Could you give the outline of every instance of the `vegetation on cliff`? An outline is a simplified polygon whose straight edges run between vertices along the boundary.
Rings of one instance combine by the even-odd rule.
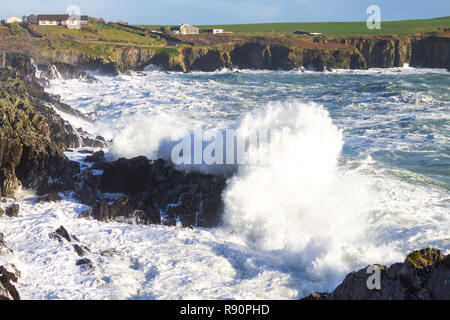
[[[30,58],[21,55],[3,54],[0,69],[0,188],[2,196],[13,196],[16,189],[21,185],[32,188],[44,193],[49,186],[49,178],[53,178],[63,190],[67,181],[62,180],[79,170],[79,164],[68,161],[62,152],[68,147],[79,145],[78,136],[71,126],[55,113],[55,111],[44,102],[50,103],[51,99],[43,90],[34,77],[35,70]]]
[[[374,67],[400,67],[406,63],[413,66],[449,68],[450,17],[436,19],[409,21],[383,22],[383,28],[376,33],[361,27],[361,23],[271,24],[236,26],[227,26],[226,30],[237,31],[233,34],[214,35],[208,34],[177,36],[157,32],[155,26],[141,28],[115,23],[106,23],[95,20],[80,30],[71,30],[60,27],[39,27],[31,25],[17,26],[12,30],[0,34],[0,50],[7,51],[22,52],[34,57],[38,63],[62,62],[87,70],[96,70],[109,74],[116,74],[134,70],[141,70],[149,64],[159,65],[163,70],[188,72],[192,70],[212,71],[224,68],[281,69],[287,70],[302,67],[322,70],[326,68],[363,69]],[[323,32],[326,36],[312,37],[294,33],[299,29],[305,31]]]

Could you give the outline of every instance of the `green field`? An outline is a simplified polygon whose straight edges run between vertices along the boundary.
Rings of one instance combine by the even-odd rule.
[[[250,24],[220,25],[196,25],[201,29],[207,29],[218,28],[233,32],[236,35],[269,35],[278,36],[282,34],[286,36],[292,35],[294,31],[318,32],[326,36],[343,36],[366,35],[395,35],[416,33],[433,31],[442,28],[450,28],[450,16],[432,19],[395,21],[391,21],[381,22],[381,30],[369,30],[366,25],[366,22],[329,22],[307,23],[272,23]],[[155,29],[159,29],[161,25],[149,25],[145,27]]]
[[[80,30],[73,30],[62,27],[55,27],[41,26],[36,28],[38,32],[48,38],[63,38],[76,40],[83,39],[94,39],[107,42],[117,42],[130,43],[142,45],[161,45],[165,44],[165,41],[154,37],[147,37],[123,28],[119,28],[104,24],[98,24],[90,23],[87,27]]]

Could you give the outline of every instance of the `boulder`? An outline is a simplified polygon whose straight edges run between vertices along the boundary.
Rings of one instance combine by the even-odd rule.
[[[105,159],[105,155],[104,151],[98,151],[92,154],[93,155],[88,156],[83,160],[86,162],[92,163],[103,162]]]
[[[7,245],[6,241],[4,240],[4,236],[1,232],[0,234],[0,256],[4,256],[9,255],[13,253],[13,249],[12,251]]]
[[[136,193],[145,190],[149,185],[151,181],[151,166],[149,160],[145,157],[137,157],[132,159],[125,159],[123,158],[111,163],[106,164],[104,167],[104,171],[101,177],[100,186],[100,190],[103,192],[118,193]]]
[[[9,217],[17,217],[19,216],[20,206],[17,204],[13,204],[5,210],[5,214]]]
[[[17,283],[18,279],[21,274],[13,264],[8,266],[0,266],[0,300],[20,300],[20,295],[13,283]]]
[[[83,258],[76,261],[76,265],[79,266],[84,269],[89,270],[93,270],[94,268],[94,266],[91,260],[87,258]]]
[[[58,228],[58,229],[51,233],[49,235],[50,238],[58,241],[59,242],[63,242],[63,239],[69,242],[73,242],[72,241],[71,237],[68,231],[62,226]]]
[[[179,220],[184,227],[215,227],[220,223],[223,206],[221,194],[225,187],[225,178],[221,176],[209,175],[196,172],[185,172],[177,170],[172,164],[162,160],[151,161],[144,157],[129,159],[122,159],[112,162],[98,162],[91,168],[103,170],[101,177],[93,175],[91,169],[86,169],[81,176],[82,181],[77,188],[77,196],[82,202],[92,206],[92,211],[84,213],[82,217],[92,217],[101,221],[113,221],[136,224],[163,224],[173,226]],[[125,194],[122,198],[115,200],[108,199],[103,196],[104,192]]]
[[[404,263],[397,263],[389,267],[380,265],[377,266],[380,272],[380,289],[369,289],[367,283],[370,276],[366,268],[348,274],[342,283],[332,293],[314,293],[304,299],[307,300],[450,300],[450,255],[444,256],[440,250],[427,248],[419,251],[415,251],[408,255]]]

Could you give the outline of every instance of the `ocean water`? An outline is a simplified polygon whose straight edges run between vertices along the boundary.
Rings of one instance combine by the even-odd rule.
[[[223,170],[230,177],[223,195],[225,206],[223,226],[215,229],[190,230],[160,226],[129,226],[75,219],[82,207],[68,198],[60,204],[30,205],[32,196],[23,197],[23,209],[31,215],[9,223],[12,231],[38,218],[46,232],[62,223],[89,246],[114,248],[125,253],[109,260],[93,258],[98,267],[94,273],[82,273],[72,280],[73,267],[63,267],[68,258],[54,256],[45,261],[19,255],[17,264],[34,263],[36,268],[45,265],[55,267],[61,279],[45,280],[43,292],[33,289],[26,276],[22,288],[28,297],[55,298],[75,296],[79,298],[129,298],[146,299],[191,298],[296,299],[315,291],[330,291],[350,272],[374,263],[389,264],[403,260],[409,251],[432,246],[450,254],[450,74],[444,70],[404,68],[373,69],[366,71],[305,72],[228,70],[212,73],[195,72],[188,74],[149,71],[116,77],[98,76],[98,82],[92,84],[76,80],[53,80],[48,91],[60,95],[63,101],[91,117],[94,122],[88,123],[63,115],[77,127],[112,140],[108,155],[112,158],[145,155],[151,158],[168,158],[175,142],[197,124],[209,129],[232,128],[245,133],[266,129],[278,129],[278,138],[263,145],[264,165],[218,166],[201,165],[194,168],[206,172]],[[25,239],[10,234],[17,249],[28,247]],[[39,240],[35,239],[32,255],[39,256]],[[46,237],[42,239],[51,250],[56,250]],[[67,283],[67,287],[58,289],[58,283]],[[76,152],[67,155],[73,158],[79,157]]]

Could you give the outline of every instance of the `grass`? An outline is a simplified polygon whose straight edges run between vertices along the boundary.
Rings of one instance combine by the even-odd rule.
[[[84,39],[96,39],[101,41],[129,43],[143,45],[158,45],[165,44],[164,40],[153,37],[147,37],[134,32],[130,32],[124,29],[104,24],[99,23],[97,24],[90,24],[86,27],[80,30],[73,30],[62,27],[37,27],[38,32],[46,36],[46,38],[63,38],[75,40]]]
[[[366,22],[328,22],[306,23],[273,23],[251,24],[217,25],[202,25],[196,26],[202,29],[207,29],[218,28],[233,32],[237,36],[257,35],[268,36],[293,36],[293,32],[297,31],[316,32],[321,33],[326,36],[344,36],[367,35],[398,35],[425,32],[433,31],[442,28],[450,28],[450,16],[432,19],[392,21],[381,22],[381,30],[369,30],[366,25]],[[159,29],[161,25],[148,25],[147,28],[155,29]]]
[[[51,51],[55,50],[62,51],[74,51],[87,54],[94,56],[100,57],[107,58],[114,53],[116,46],[107,44],[96,44],[84,43],[73,40],[61,39],[49,39],[41,43],[41,52],[45,54],[46,51]]]

